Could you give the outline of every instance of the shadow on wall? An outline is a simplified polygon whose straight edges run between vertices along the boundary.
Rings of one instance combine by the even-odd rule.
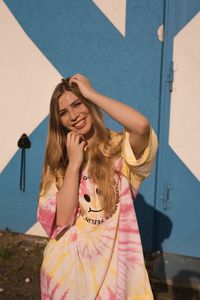
[[[142,195],[139,193],[134,203],[141,235],[142,243],[144,252],[152,252],[158,251],[162,252],[162,245],[165,239],[169,239],[172,229],[172,222],[170,218],[164,214],[157,210],[152,206],[147,203]]]
[[[159,299],[159,295],[157,299],[157,293],[161,292],[167,295],[169,291],[167,283],[165,264],[164,256],[162,255],[163,251],[162,245],[165,239],[169,238],[173,227],[171,219],[169,217],[157,210],[152,206],[147,203],[142,195],[138,194],[134,204],[138,221],[141,237],[144,252],[159,252],[158,258],[156,254],[152,256],[153,261],[153,268],[150,275],[154,277],[154,273],[157,267],[159,267],[159,272],[161,277],[162,285],[153,283],[154,300]]]

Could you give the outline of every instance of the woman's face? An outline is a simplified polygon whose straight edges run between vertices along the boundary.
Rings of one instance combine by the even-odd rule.
[[[92,138],[94,134],[93,121],[92,115],[87,107],[79,100],[77,96],[70,91],[65,91],[59,99],[58,101],[59,111],[60,116],[62,124],[65,127],[70,131],[75,131],[83,135],[88,140]]]

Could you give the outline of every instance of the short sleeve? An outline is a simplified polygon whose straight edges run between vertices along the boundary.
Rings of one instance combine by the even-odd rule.
[[[153,167],[154,161],[156,156],[158,145],[157,137],[152,127],[151,127],[149,136],[149,140],[147,145],[140,158],[138,159],[137,160],[132,150],[129,140],[129,133],[126,131],[124,131],[122,149],[122,166],[121,171],[127,178],[133,187],[137,190],[138,190],[143,180],[149,176]]]
[[[74,224],[76,217],[78,209],[78,208],[75,209],[72,215],[70,222],[66,225],[61,227],[57,226],[55,221],[56,217],[56,199],[58,190],[54,181],[50,186],[50,187],[47,192],[43,195],[39,197],[39,200],[37,214],[37,218],[39,222],[42,226],[46,232],[49,238],[53,239],[57,237],[63,230],[68,228],[72,226]]]

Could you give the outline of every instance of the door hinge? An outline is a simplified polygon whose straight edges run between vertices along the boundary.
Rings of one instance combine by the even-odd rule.
[[[169,81],[168,79],[169,87],[169,92],[171,93],[173,91],[173,87],[174,75],[174,63],[172,60],[170,64],[169,77]]]
[[[167,210],[171,208],[172,208],[172,202],[171,191],[173,190],[173,186],[169,182],[165,182],[164,185],[163,192],[160,197],[160,199],[163,203],[163,210]]]

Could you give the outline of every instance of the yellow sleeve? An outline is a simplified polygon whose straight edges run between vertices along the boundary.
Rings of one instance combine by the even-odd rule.
[[[153,166],[157,151],[158,146],[158,142],[157,137],[153,129],[154,128],[151,128],[149,137],[149,141],[148,144],[143,153],[139,159],[136,159],[136,158],[132,150],[129,140],[129,133],[125,130],[123,135],[122,154],[122,166],[121,171],[123,175],[127,178],[133,187],[137,190],[138,190],[143,180],[149,176],[151,172]]]
[[[50,181],[50,182],[48,186],[47,191],[44,193],[43,189],[40,193],[39,198],[39,206],[44,205],[47,203],[48,199],[49,199],[57,195],[58,189],[56,185],[56,182],[54,178]]]

